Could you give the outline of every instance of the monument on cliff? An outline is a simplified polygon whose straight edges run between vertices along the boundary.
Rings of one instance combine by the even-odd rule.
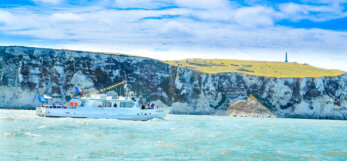
[[[288,56],[286,51],[285,58],[285,62],[288,63]]]

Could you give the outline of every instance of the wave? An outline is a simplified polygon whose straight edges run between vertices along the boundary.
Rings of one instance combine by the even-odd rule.
[[[16,134],[4,132],[0,132],[0,135],[9,136],[16,136]]]
[[[28,132],[23,133],[28,136],[36,137],[40,137],[42,135],[30,133]]]

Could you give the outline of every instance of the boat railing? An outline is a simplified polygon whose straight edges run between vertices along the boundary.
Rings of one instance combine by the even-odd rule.
[[[54,105],[44,105],[45,108],[59,108],[57,109],[61,108],[64,109],[71,108],[73,107],[69,107],[65,105],[56,104],[58,105],[52,104]]]
[[[164,108],[164,107],[157,105],[153,107],[151,106],[143,106],[139,107],[143,110],[154,109],[160,109]]]

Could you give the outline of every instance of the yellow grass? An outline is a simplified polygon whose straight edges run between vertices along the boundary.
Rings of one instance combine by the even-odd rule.
[[[213,74],[220,73],[226,73],[230,72],[241,73],[250,75],[270,77],[281,78],[297,78],[312,77],[314,78],[330,76],[338,76],[344,74],[345,72],[337,70],[331,70],[314,67],[306,64],[289,63],[279,62],[250,61],[234,60],[212,59],[185,59],[187,60],[168,61],[164,61],[164,62],[174,66],[182,67],[187,68],[205,73]]]
[[[249,98],[254,101],[258,101],[257,100],[251,93],[249,97]]]

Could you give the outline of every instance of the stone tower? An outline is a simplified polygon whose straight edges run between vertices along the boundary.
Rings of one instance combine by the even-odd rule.
[[[288,60],[288,56],[286,51],[285,57],[285,61],[287,64]]]

